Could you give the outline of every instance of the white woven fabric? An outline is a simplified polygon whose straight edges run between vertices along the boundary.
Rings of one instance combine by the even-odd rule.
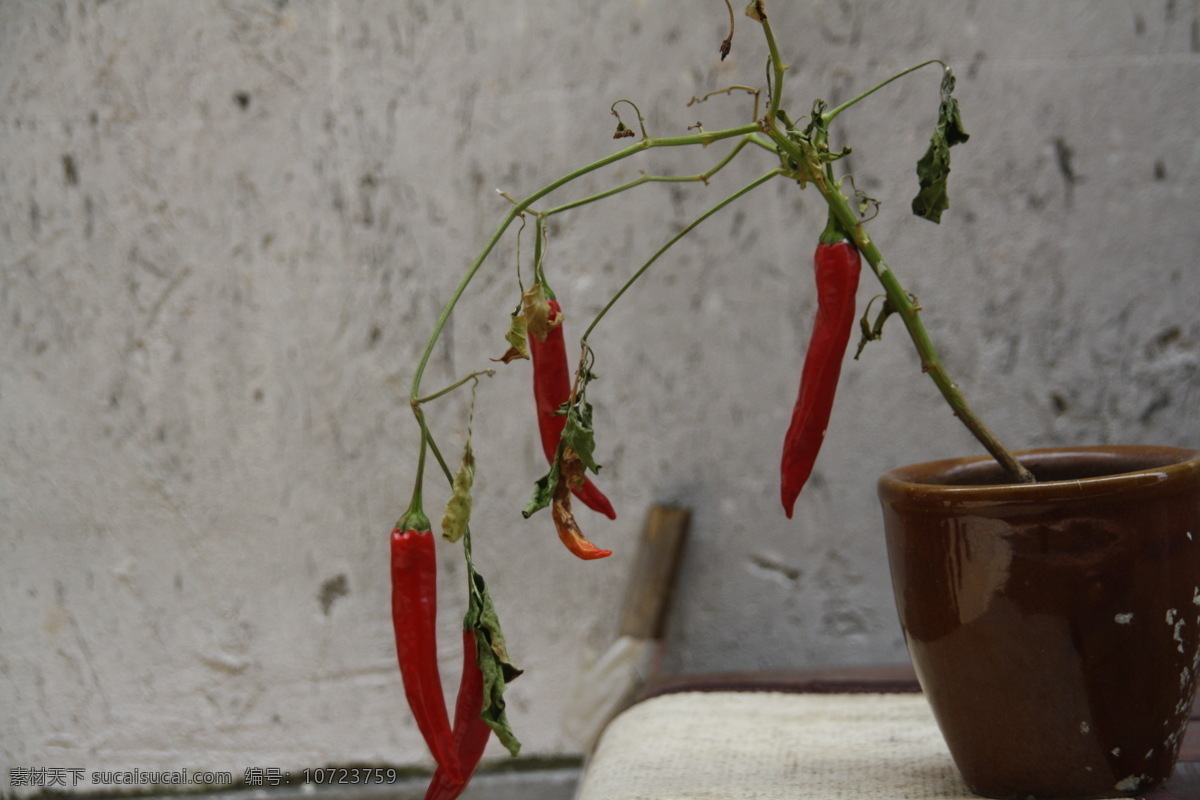
[[[587,764],[576,800],[825,800],[878,798],[924,800],[975,800],[956,770],[924,697],[918,694],[798,694],[767,692],[692,692],[660,696],[632,706],[609,724]]]

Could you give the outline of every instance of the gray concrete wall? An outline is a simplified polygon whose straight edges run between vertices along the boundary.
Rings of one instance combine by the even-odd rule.
[[[520,195],[616,149],[607,105],[623,96],[638,102],[656,136],[748,120],[748,101],[734,96],[687,108],[690,96],[734,84],[764,84],[764,50],[754,24],[740,17],[732,57],[715,58],[727,24],[724,4],[630,0],[451,2],[41,2],[0,2],[0,709],[0,767],[289,769],[350,761],[425,766],[429,758],[404,706],[390,635],[386,534],[409,501],[417,432],[405,400],[416,360],[451,289],[507,209],[496,188]],[[884,202],[871,230],[895,271],[920,300],[948,367],[992,426],[1013,446],[1115,442],[1200,444],[1200,233],[1200,3],[1186,0],[1067,0],[1055,3],[952,0],[772,3],[779,38],[792,66],[785,104],[799,117],[817,96],[836,102],[923,58],[953,63],[971,143],[955,150],[951,208],[939,228],[906,211],[937,102],[937,71],[919,73],[843,117],[835,140],[851,144],[856,183]],[[777,462],[814,306],[809,257],[824,218],[818,196],[782,183],[761,189],[671,252],[592,335],[602,379],[593,385],[603,487],[621,511],[617,523],[581,512],[587,532],[616,555],[587,565],[565,554],[545,517],[524,523],[518,513],[543,465],[530,409],[528,365],[509,365],[478,391],[475,548],[525,675],[510,687],[512,721],[531,756],[572,754],[560,720],[583,654],[611,638],[644,512],[652,502],[684,503],[696,511],[664,657],[667,670],[732,670],[894,662],[904,658],[890,594],[872,484],[888,466],[979,450],[936,397],[897,326],[843,372],[840,397],[816,474],[789,523],[777,504]],[[683,223],[772,164],[756,151],[703,187],[642,187],[618,201],[555,219],[547,264],[576,335],[614,289]],[[516,292],[512,238],[486,264],[434,353],[425,386],[438,387],[498,356]],[[582,181],[563,201],[651,172],[699,173],[720,158],[711,152],[654,153]],[[441,547],[443,672],[456,676],[463,571],[457,547]],[[440,444],[456,454],[465,426],[465,394],[429,407]],[[427,502],[434,517],[446,495],[434,481]],[[865,276],[859,305],[877,292]]]

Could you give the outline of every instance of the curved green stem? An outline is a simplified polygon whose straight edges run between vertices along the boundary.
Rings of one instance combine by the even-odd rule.
[[[826,125],[834,119],[841,112],[894,81],[926,66],[936,63],[946,67],[945,62],[939,59],[931,59],[906,69],[894,75],[872,88],[867,90],[823,114],[823,118]]]
[[[670,248],[691,231],[707,219],[736,200],[772,178],[785,173],[782,168],[776,168],[743,187],[718,203],[694,220],[666,243],[640,268],[634,273],[606,304],[593,320],[580,339],[581,343],[586,343],[588,336],[600,321],[627,290],[648,270],[650,266]]]
[[[649,138],[645,128],[645,120],[640,111],[637,105],[630,100],[623,98],[614,102],[610,108],[610,112],[617,117],[619,124],[624,125],[615,107],[621,103],[625,103],[631,106],[637,116],[643,140]]]
[[[760,129],[756,123],[728,129],[699,133],[683,136],[654,139],[645,139],[562,176],[515,204],[508,212],[458,284],[438,319],[415,372],[410,393],[410,401],[420,397],[420,384],[436,343],[451,313],[467,287],[486,259],[513,221],[533,203],[574,180],[582,176],[646,150],[657,147],[677,147],[695,145],[706,146],[714,142],[754,133]]]
[[[700,182],[707,183],[709,179],[734,159],[737,155],[752,140],[748,134],[724,157],[708,171],[695,175],[682,176],[652,175],[643,175],[638,178],[608,190],[546,210],[539,216],[547,217],[598,201],[647,183],[662,182]]]
[[[443,396],[449,393],[463,385],[467,382],[482,376],[490,377],[495,375],[496,370],[491,368],[473,372],[452,384],[438,391],[412,401],[415,404],[420,405]]]

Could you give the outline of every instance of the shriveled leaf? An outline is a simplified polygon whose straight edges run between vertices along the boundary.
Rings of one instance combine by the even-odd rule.
[[[746,16],[757,21],[763,21],[766,17],[764,9],[761,0],[752,0],[748,4],[745,10]]]
[[[498,359],[490,359],[494,361],[498,361],[508,364],[514,360],[530,358],[528,347],[527,332],[527,325],[523,309],[512,315],[509,330],[504,337],[511,347]]]
[[[567,421],[562,434],[562,440],[567,448],[571,449],[582,463],[582,467],[597,473],[601,467],[596,462],[593,454],[595,446],[592,418],[592,406],[585,401],[580,401],[570,408],[567,413]],[[582,474],[579,481],[582,482]]]
[[[468,440],[464,453],[461,465],[452,482],[452,494],[446,505],[442,521],[443,538],[451,542],[457,542],[466,533],[470,518],[472,503],[471,491],[473,483],[475,464],[473,453]]]
[[[495,733],[498,739],[514,758],[519,753],[520,743],[512,731],[506,716],[504,694],[506,685],[522,673],[509,658],[497,614],[484,580],[471,566],[472,589],[464,627],[474,632],[479,666],[483,677],[484,687],[481,717]]]
[[[536,481],[533,495],[522,512],[523,517],[527,519],[538,511],[549,506],[553,499],[559,483],[559,464],[557,458],[547,473]]]
[[[539,342],[544,342],[550,331],[563,323],[564,315],[558,312],[551,321],[551,308],[543,285],[539,283],[532,286],[523,293],[523,317],[525,322],[527,334],[536,337]]]
[[[940,222],[941,215],[949,206],[947,183],[950,167],[950,147],[966,142],[969,138],[962,121],[961,113],[957,101],[952,95],[955,83],[954,75],[947,69],[942,81],[938,120],[928,148],[918,163],[919,192],[912,202],[912,213],[936,223]]]
[[[569,489],[576,489],[584,483],[584,465],[577,452],[568,445],[564,444],[562,448],[559,463],[559,470],[560,484]],[[555,491],[556,499],[559,493]]]

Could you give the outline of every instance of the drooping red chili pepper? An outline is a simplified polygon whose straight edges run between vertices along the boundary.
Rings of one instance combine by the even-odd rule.
[[[543,342],[532,332],[529,336],[529,350],[533,365],[535,404],[543,448],[548,462],[553,463],[567,418],[559,412],[561,406],[570,399],[572,376],[568,363],[563,326],[559,324],[550,329]],[[617,517],[611,502],[586,476],[581,484],[571,490],[588,507],[612,519]],[[549,320],[552,324],[563,313],[557,300],[551,298]]]
[[[828,425],[843,359],[855,321],[855,298],[861,270],[861,257],[855,245],[848,240],[831,217],[817,245],[814,260],[818,307],[812,335],[802,371],[799,393],[784,443],[781,467],[781,496],[786,515],[792,517],[795,501],[811,473]]]
[[[467,786],[482,756],[491,733],[491,728],[482,717],[484,686],[483,675],[478,662],[478,654],[475,630],[467,628],[463,632],[463,665],[454,718],[453,739],[461,771],[461,779],[456,781],[440,766],[435,772],[425,796],[425,800],[455,800]]]
[[[574,517],[570,504],[570,496],[565,492],[561,491],[563,484],[561,483],[552,504],[552,515],[560,539],[570,552],[580,559],[587,560],[593,560],[607,557],[613,555],[611,550],[600,548],[584,537]]]
[[[436,579],[437,571],[434,539],[428,519],[420,512],[410,511],[391,533],[392,612],[398,661],[407,701],[419,728],[440,769],[444,769],[449,777],[459,780],[461,773],[445,703],[438,663],[436,641]]]

